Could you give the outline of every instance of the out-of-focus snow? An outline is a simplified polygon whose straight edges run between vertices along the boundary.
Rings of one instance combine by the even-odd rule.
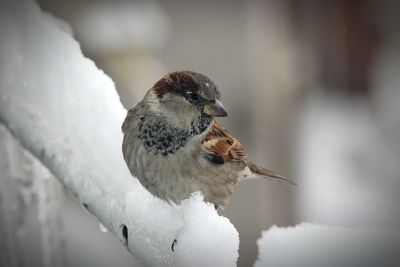
[[[212,206],[204,203],[201,196],[196,195],[179,206],[171,206],[151,196],[129,172],[122,157],[121,147],[122,135],[120,128],[126,112],[121,105],[113,83],[93,62],[82,55],[79,45],[59,23],[53,24],[54,20],[45,15],[33,1],[0,1],[0,34],[1,38],[0,53],[0,119],[25,146],[48,167],[67,188],[76,195],[101,222],[109,230],[125,243],[138,259],[150,266],[234,266],[237,261],[239,240],[237,231],[227,219],[218,215]],[[172,252],[171,247],[174,239],[178,239]]]
[[[303,224],[298,226],[290,228],[279,228],[274,226],[270,230],[263,232],[262,238],[258,240],[259,254],[255,267],[324,267],[353,266],[373,267],[380,266],[400,266],[400,257],[399,253],[400,243],[400,231],[369,229],[338,228],[309,224]]]
[[[98,1],[94,2],[88,2],[77,14],[77,18],[74,22],[77,30],[77,34],[82,42],[92,51],[99,53],[109,53],[126,49],[133,46],[137,48],[148,49],[156,49],[160,48],[167,38],[169,31],[169,21],[167,16],[164,11],[157,2],[149,1]]]
[[[395,148],[395,142],[390,142],[375,119],[367,103],[354,100],[349,101],[342,98],[326,97],[316,95],[307,102],[299,120],[299,130],[297,134],[300,141],[296,163],[299,175],[299,183],[297,204],[298,217],[303,221],[308,221],[323,224],[341,226],[365,226],[400,227],[399,207],[400,180],[397,170],[399,163],[399,155]]]

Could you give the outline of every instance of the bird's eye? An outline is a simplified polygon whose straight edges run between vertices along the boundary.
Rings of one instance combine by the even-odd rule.
[[[199,98],[197,93],[196,92],[192,92],[190,95],[190,98],[195,101],[199,100],[197,99]]]
[[[189,101],[191,102],[195,102],[199,100],[199,96],[197,92],[193,92],[190,91],[186,92],[185,98]]]

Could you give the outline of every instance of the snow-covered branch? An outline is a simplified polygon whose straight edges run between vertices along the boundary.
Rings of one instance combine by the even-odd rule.
[[[112,81],[88,59],[83,56],[78,44],[55,19],[42,12],[35,2],[18,0],[0,2],[0,33],[1,37],[0,56],[1,63],[0,74],[0,119],[21,142],[29,150],[44,163],[67,188],[114,234],[119,238],[138,259],[151,266],[234,266],[238,256],[238,233],[229,220],[217,214],[213,207],[202,202],[200,195],[196,195],[179,206],[171,206],[151,196],[129,172],[123,160],[121,150],[122,135],[120,127],[126,111],[121,105]],[[172,252],[171,246],[176,238],[177,242]]]

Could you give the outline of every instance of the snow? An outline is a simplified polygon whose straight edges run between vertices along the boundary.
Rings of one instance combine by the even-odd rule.
[[[399,211],[400,187],[398,171],[399,161],[399,154],[396,150],[397,139],[390,141],[387,135],[379,125],[374,112],[372,112],[368,103],[354,100],[350,101],[342,98],[326,97],[317,94],[307,101],[304,109],[299,116],[299,130],[296,137],[300,140],[296,159],[299,185],[297,203],[298,216],[301,220],[315,222],[320,224],[355,227],[363,226],[400,227]]]
[[[399,253],[400,243],[400,232],[392,230],[385,230],[374,228],[363,228],[359,229],[351,228],[338,228],[309,224],[302,224],[295,227],[287,228],[279,228],[274,226],[270,230],[263,232],[262,237],[258,241],[260,255],[254,267],[260,267],[264,266],[273,267],[277,266],[282,267],[296,266],[297,267],[316,267],[361,266],[365,267],[374,266],[400,266],[400,257]]]
[[[76,26],[76,33],[82,43],[93,52],[100,53],[105,53],[120,52],[133,46],[144,49],[160,49],[169,35],[170,29],[170,22],[165,12],[158,3],[151,1],[97,1],[92,3],[90,2],[83,6],[78,10],[74,22]]]
[[[180,206],[172,206],[151,196],[129,172],[122,157],[121,147],[122,137],[120,127],[127,111],[121,105],[112,80],[96,67],[94,63],[83,56],[78,43],[71,36],[67,26],[41,11],[35,2],[18,0],[16,1],[0,1],[0,34],[1,38],[0,55],[0,119],[21,142],[29,150],[45,164],[55,175],[100,221],[107,229],[118,237],[136,257],[149,266],[235,266],[238,255],[239,238],[236,230],[229,220],[217,214],[212,205],[204,204],[201,194],[196,194]],[[171,246],[175,239],[177,240],[173,252]]]

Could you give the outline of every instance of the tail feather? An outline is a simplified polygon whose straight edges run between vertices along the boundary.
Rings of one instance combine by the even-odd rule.
[[[268,177],[275,178],[273,179],[287,184],[293,185],[297,185],[297,184],[288,178],[277,173],[271,170],[266,169],[261,167],[259,167],[253,163],[249,162],[247,162],[247,164],[249,168],[253,173]]]

